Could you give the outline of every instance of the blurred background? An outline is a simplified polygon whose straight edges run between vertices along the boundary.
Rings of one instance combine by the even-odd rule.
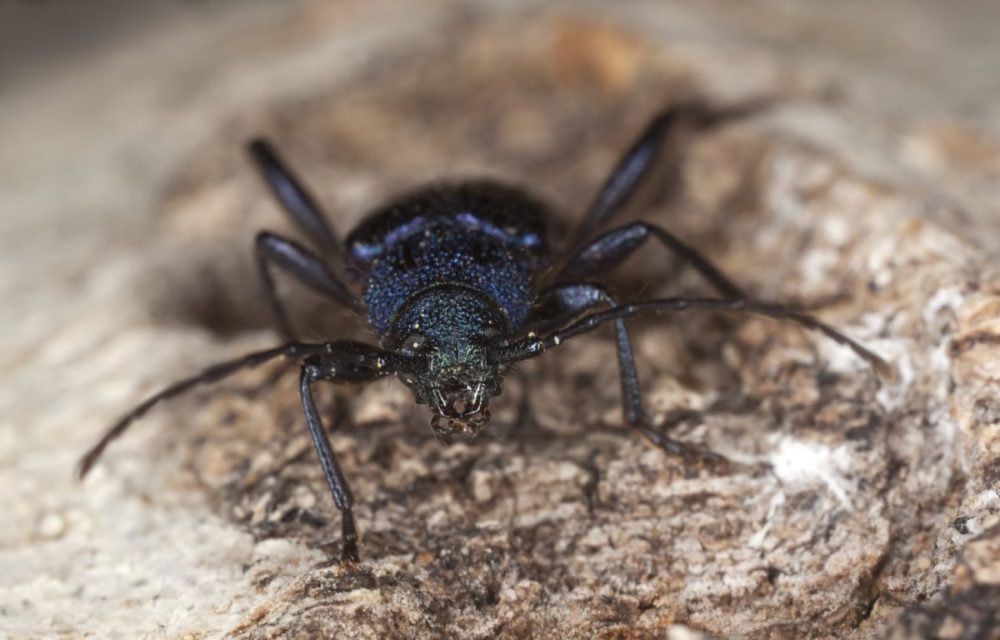
[[[250,262],[251,239],[259,228],[289,229],[244,158],[243,145],[251,135],[269,135],[322,200],[342,233],[388,194],[421,181],[449,175],[487,174],[531,185],[570,218],[583,208],[621,147],[663,103],[695,93],[725,104],[766,96],[779,102],[760,130],[819,149],[879,187],[897,189],[921,202],[906,214],[948,230],[985,253],[1000,250],[1000,4],[994,0],[841,0],[633,0],[625,2],[265,0],[0,0],[0,418],[0,489],[11,526],[0,527],[0,635],[73,637],[100,629],[178,637],[189,629],[235,625],[256,604],[241,567],[249,558],[291,571],[320,561],[276,545],[263,550],[227,528],[224,516],[187,507],[220,501],[222,479],[251,455],[229,436],[224,456],[184,455],[197,479],[167,480],[145,466],[142,446],[185,447],[148,429],[117,460],[113,477],[99,471],[86,492],[69,480],[75,459],[113,417],[142,394],[198,364],[272,340]],[[714,215],[710,204],[729,198],[710,185],[689,199],[704,206],[670,218],[694,244],[709,250],[756,292],[792,299],[838,294],[839,277],[816,282],[780,259],[787,246],[762,260],[743,242],[769,221],[763,214]],[[307,298],[295,301],[301,317],[325,317],[325,324],[305,327],[311,337],[323,336],[347,319]],[[726,183],[728,163],[742,163],[743,156],[708,153],[700,166]],[[609,371],[607,397],[582,401],[580,413],[613,411],[615,381]],[[96,608],[133,597],[135,608],[97,615]],[[644,200],[659,204],[669,189],[653,185]],[[750,196],[733,187],[731,209]],[[375,410],[399,415],[391,397]],[[751,144],[747,156],[767,154]]]

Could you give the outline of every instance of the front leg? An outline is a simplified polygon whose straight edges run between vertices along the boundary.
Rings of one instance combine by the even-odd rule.
[[[704,311],[753,314],[793,324],[824,335],[829,339],[850,349],[870,366],[883,379],[893,381],[897,376],[896,369],[888,362],[853,339],[829,325],[810,315],[773,303],[762,301],[684,297],[674,297],[636,302],[615,307],[606,311],[589,314],[569,325],[545,335],[532,332],[519,339],[499,342],[489,349],[488,356],[494,362],[505,364],[536,357],[547,350],[560,346],[568,340],[588,333],[609,322],[622,320],[643,313],[656,314]],[[638,425],[647,437],[670,453],[684,455],[693,454],[704,460],[707,456],[649,430],[644,425]],[[711,455],[706,461],[724,460]]]
[[[307,423],[320,464],[337,508],[342,512],[342,562],[358,562],[357,533],[352,510],[353,496],[338,464],[313,399],[311,387],[313,380],[321,379],[320,369],[315,365],[307,364],[303,365],[300,381],[301,398]]]
[[[613,308],[618,304],[604,286],[593,283],[569,283],[554,286],[544,290],[538,296],[541,303],[535,310],[531,328],[538,334],[544,334],[559,328],[586,311],[602,305]],[[629,424],[639,424],[643,419],[640,388],[630,338],[623,320],[614,322],[623,406],[626,419]]]
[[[311,383],[319,379],[338,383],[365,383],[388,375],[399,374],[414,375],[427,367],[423,359],[385,351],[359,341],[343,340],[320,344],[290,343],[216,364],[193,376],[180,380],[149,397],[119,419],[81,459],[78,468],[78,476],[83,479],[101,456],[108,445],[127,431],[129,427],[160,403],[179,396],[200,385],[217,382],[246,369],[254,368],[282,357],[302,360],[301,387],[302,402],[308,425],[319,460],[336,505],[343,512],[343,560],[354,563],[358,560],[356,528],[351,510],[353,499],[327,438],[312,395]]]
[[[725,467],[727,460],[719,455],[670,438],[650,426],[643,408],[641,392],[632,346],[624,319],[618,318],[614,322],[623,408],[624,415],[627,423],[638,430],[654,444],[670,455],[679,456],[689,463],[701,461],[715,467]],[[533,329],[536,333],[544,334],[559,328],[586,311],[602,305],[613,308],[619,303],[602,285],[591,283],[572,283],[555,286],[541,292],[539,298],[542,302],[535,312]],[[692,416],[685,414],[682,419],[669,421],[662,430],[666,430]]]
[[[300,380],[300,389],[303,408],[310,434],[322,469],[337,509],[342,512],[342,562],[355,563],[359,561],[357,531],[353,514],[353,497],[347,482],[338,464],[313,398],[312,382],[322,380],[338,383],[367,382],[399,371],[398,357],[362,343],[345,341],[331,344],[326,353],[309,356],[303,362]]]

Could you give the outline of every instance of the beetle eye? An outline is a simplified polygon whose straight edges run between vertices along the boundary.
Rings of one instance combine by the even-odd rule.
[[[423,352],[426,346],[426,335],[419,333],[412,333],[403,340],[399,349],[404,355],[417,355]]]

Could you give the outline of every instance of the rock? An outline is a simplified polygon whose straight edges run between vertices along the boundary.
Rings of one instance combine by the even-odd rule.
[[[47,170],[3,197],[3,320],[14,341],[4,350],[0,481],[12,526],[0,532],[0,629],[14,637],[103,635],[189,637],[671,637],[998,637],[995,602],[1000,581],[1000,337],[1000,277],[990,261],[993,181],[1000,144],[968,120],[928,123],[899,115],[914,93],[888,87],[880,114],[855,93],[881,71],[849,57],[827,66],[733,34],[729,12],[666,2],[587,10],[570,5],[538,15],[428,9],[402,24],[377,7],[353,13],[309,2],[282,10],[230,10],[218,33],[181,27],[131,70],[93,62],[86,87],[63,80],[9,105],[0,131],[16,150],[46,129],[73,163],[57,167],[52,149],[27,158]],[[204,364],[272,343],[249,251],[256,229],[290,230],[239,152],[243,139],[270,135],[345,231],[388,194],[430,178],[484,173],[529,185],[560,209],[556,237],[578,216],[618,153],[662,105],[695,95],[721,106],[766,97],[770,109],[710,134],[676,141],[629,214],[663,225],[695,245],[756,296],[807,308],[887,358],[896,378],[883,381],[849,351],[797,328],[754,317],[683,314],[632,321],[647,405],[658,425],[683,409],[701,414],[676,426],[676,437],[723,454],[735,463],[728,473],[668,458],[622,424],[612,344],[605,333],[568,343],[511,376],[485,438],[444,448],[428,429],[429,417],[397,382],[320,391],[333,443],[355,495],[363,563],[338,567],[339,521],[304,431],[294,374],[279,366],[249,372],[160,407],[112,447],[82,487],[71,482],[73,462],[116,415],[157,387]],[[623,298],[707,289],[653,247],[615,274]],[[366,336],[355,319],[288,286],[299,328],[315,336]],[[133,98],[94,112],[93,133],[64,116],[132,79]],[[767,5],[753,24],[798,10]],[[76,167],[95,139],[102,150],[91,166]],[[24,171],[8,151],[0,165],[10,176]]]

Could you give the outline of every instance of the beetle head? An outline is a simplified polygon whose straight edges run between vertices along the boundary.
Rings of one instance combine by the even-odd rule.
[[[431,425],[443,437],[460,434],[475,436],[490,419],[488,404],[491,397],[500,393],[502,378],[501,366],[487,358],[487,345],[507,330],[507,317],[493,301],[477,291],[465,287],[450,285],[437,285],[417,294],[403,306],[393,323],[393,349],[401,354],[421,358],[424,366],[400,377],[410,387],[418,403],[428,404],[434,414]]]

